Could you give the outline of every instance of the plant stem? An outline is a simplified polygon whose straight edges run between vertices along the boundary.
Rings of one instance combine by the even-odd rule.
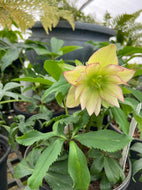
[[[91,125],[93,117],[93,114],[92,114],[86,127],[86,132],[89,132],[90,130]]]
[[[124,172],[125,168],[125,167],[127,159],[130,146],[130,142],[126,147],[125,146],[122,152],[122,156],[120,160],[120,164],[122,167]],[[134,117],[133,117],[130,124],[129,132],[129,136],[132,137],[133,137],[135,129],[137,125],[137,122]],[[139,103],[136,109],[137,113],[140,113],[141,107],[141,103]]]
[[[68,115],[68,112],[65,99],[64,97],[63,101],[65,110],[65,114]]]
[[[0,104],[2,104],[14,102],[25,102],[25,100],[4,100],[6,101],[1,101]],[[28,102],[28,101],[27,100],[27,102]]]

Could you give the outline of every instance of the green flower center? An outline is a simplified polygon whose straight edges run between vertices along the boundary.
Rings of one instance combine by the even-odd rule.
[[[89,86],[94,89],[94,88],[98,90],[99,90],[103,89],[105,82],[105,77],[101,75],[96,75],[98,76],[93,76],[89,79],[88,83],[89,81]]]

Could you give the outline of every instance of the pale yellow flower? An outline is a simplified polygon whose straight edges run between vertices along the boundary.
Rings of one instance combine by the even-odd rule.
[[[96,52],[89,58],[87,66],[79,66],[75,67],[72,71],[68,71],[64,72],[64,76],[68,82],[72,85],[68,93],[67,98],[66,105],[71,108],[75,107],[81,104],[81,108],[84,109],[86,108],[90,116],[94,113],[98,115],[100,111],[102,105],[105,107],[109,106],[107,105],[115,106],[119,107],[119,103],[118,100],[123,101],[124,101],[123,94],[121,89],[120,84],[127,84],[127,82],[131,79],[135,72],[134,70],[128,69],[118,65],[118,61],[116,53],[116,46],[113,44],[107,46],[100,49]]]

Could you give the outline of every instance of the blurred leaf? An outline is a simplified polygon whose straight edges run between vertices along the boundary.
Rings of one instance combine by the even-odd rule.
[[[70,140],[69,156],[68,167],[68,171],[73,181],[73,185],[75,189],[87,190],[90,183],[90,175],[89,170],[87,165],[87,161],[85,156],[84,154],[79,148],[76,144],[75,142],[71,141]]]

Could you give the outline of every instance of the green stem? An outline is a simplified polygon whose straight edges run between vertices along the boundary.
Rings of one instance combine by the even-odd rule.
[[[90,130],[91,125],[93,118],[93,114],[92,114],[86,127],[86,132],[89,132]]]
[[[0,104],[3,104],[13,102],[25,102],[25,100],[4,100],[6,101],[1,101]],[[28,101],[27,100],[27,102],[28,102]]]
[[[71,139],[71,133],[70,124],[68,124],[68,129],[69,139]]]
[[[68,115],[68,112],[65,99],[64,97],[63,101],[65,109],[65,114]]]

